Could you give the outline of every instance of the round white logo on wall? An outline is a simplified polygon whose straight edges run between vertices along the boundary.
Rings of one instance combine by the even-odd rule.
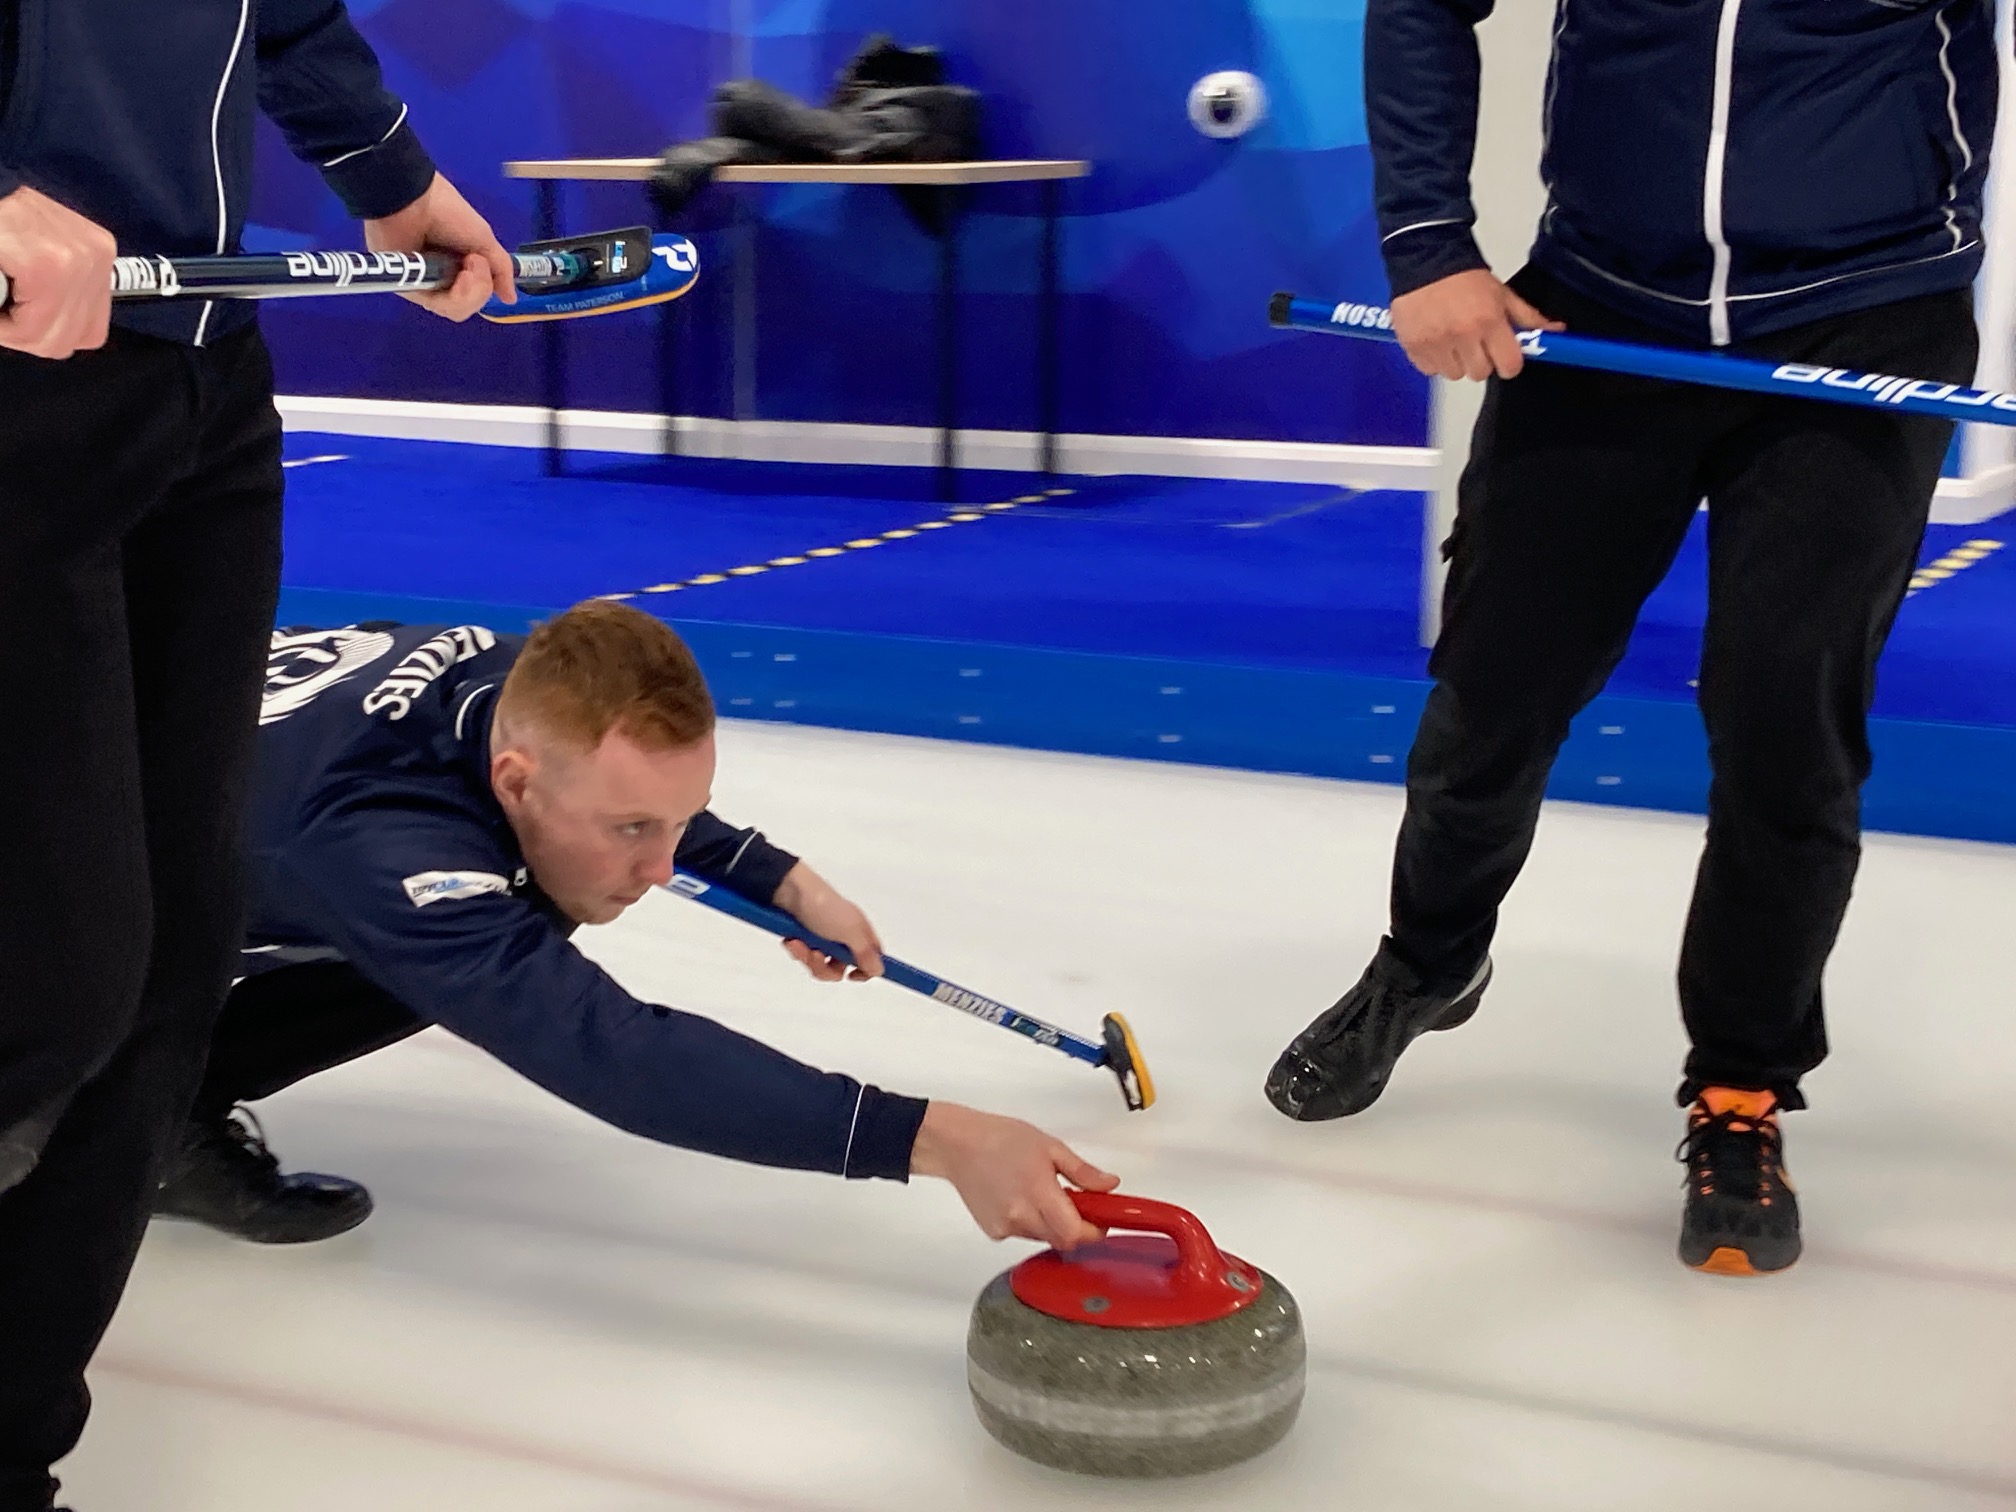
[[[1265,119],[1268,106],[1267,93],[1261,80],[1252,73],[1234,70],[1210,74],[1198,80],[1190,92],[1187,102],[1189,120],[1195,129],[1205,136],[1223,140],[1237,139],[1249,133]]]

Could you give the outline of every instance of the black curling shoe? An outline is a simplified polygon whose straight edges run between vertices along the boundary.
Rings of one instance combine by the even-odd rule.
[[[307,1243],[333,1237],[361,1225],[374,1209],[370,1194],[362,1185],[342,1178],[312,1173],[282,1174],[253,1115],[241,1107],[214,1119],[193,1119],[186,1125],[157,1196],[154,1215],[198,1222],[235,1237],[262,1244]]]
[[[1402,1052],[1424,1032],[1457,1028],[1472,1017],[1491,978],[1491,964],[1488,958],[1466,979],[1446,984],[1426,982],[1385,943],[1356,986],[1316,1019],[1282,1052],[1265,1082],[1266,1097],[1282,1114],[1299,1121],[1329,1120],[1361,1112],[1380,1097]]]

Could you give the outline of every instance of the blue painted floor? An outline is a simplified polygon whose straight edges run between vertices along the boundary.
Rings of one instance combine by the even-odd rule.
[[[324,624],[375,618],[482,623],[511,630],[591,595],[621,594],[680,625],[730,715],[1026,746],[1388,782],[1398,780],[1428,686],[1417,632],[1420,496],[1298,485],[1127,478],[1066,480],[968,473],[965,505],[935,504],[927,472],[574,456],[571,477],[546,479],[532,451],[293,435],[284,621]],[[1871,828],[2016,842],[2016,547],[1991,528],[1944,528],[1927,541],[1925,587],[1907,602],[1887,661],[1872,736],[1878,760],[1864,809]],[[1692,690],[1705,598],[1705,533],[1698,529],[1643,617],[1626,662],[1569,736],[1548,788],[1554,797],[1699,813],[1709,776]]]
[[[928,500],[929,474],[912,470],[575,457],[581,475],[548,480],[533,451],[294,434],[289,456],[345,459],[290,469],[287,581],[297,606],[384,601],[376,612],[463,618],[468,605],[523,619],[600,593],[635,592],[637,602],[679,620],[863,633],[1384,678],[1422,678],[1426,657],[1416,643],[1422,501],[1413,493],[1359,493],[1313,485],[1134,478],[1063,480],[1074,492],[1007,509],[949,508]],[[1908,600],[1886,661],[1877,714],[1894,719],[2016,726],[2016,525],[1933,528],[1926,562],[1972,542],[2008,543]],[[1630,653],[1608,690],[1614,697],[1688,701],[1705,605],[1705,531],[1697,526],[1668,581],[1648,603]],[[997,505],[1038,496],[1058,480],[968,473],[968,497]],[[906,528],[918,534],[851,550],[846,544]],[[747,572],[789,557],[797,564]]]

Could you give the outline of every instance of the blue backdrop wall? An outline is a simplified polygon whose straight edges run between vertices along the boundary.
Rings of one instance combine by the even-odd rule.
[[[442,166],[511,243],[532,236],[532,192],[498,172],[507,157],[640,156],[705,132],[705,99],[719,81],[752,74],[814,99],[870,30],[943,48],[956,78],[986,95],[988,156],[1089,157],[1096,174],[1067,190],[1064,429],[1078,432],[1400,444],[1426,441],[1426,386],[1388,349],[1277,336],[1264,323],[1265,298],[1277,288],[1382,300],[1359,85],[1361,5],[1351,0],[598,0],[350,0],[355,15]],[[929,424],[932,248],[889,195],[876,189],[714,188],[693,206],[684,227],[701,244],[706,276],[680,308],[682,409],[748,418]],[[495,403],[534,402],[535,338],[525,330],[474,325],[448,332],[397,301],[365,299],[276,306],[267,316],[285,392]],[[1033,428],[1035,191],[1007,185],[977,195],[966,239],[967,414],[977,427]],[[252,246],[354,245],[358,234],[312,171],[295,162],[270,128],[262,138]],[[639,318],[572,327],[578,405],[651,410],[656,392],[649,325]],[[1184,99],[1196,78],[1221,68],[1249,68],[1268,85],[1272,118],[1241,143],[1213,143],[1188,126]],[[647,219],[641,190],[600,185],[566,192],[566,224],[579,228]]]

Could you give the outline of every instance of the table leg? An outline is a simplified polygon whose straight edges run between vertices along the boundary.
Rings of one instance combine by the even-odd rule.
[[[679,454],[678,419],[677,332],[674,317],[679,301],[659,304],[655,312],[656,319],[658,394],[659,409],[662,417],[660,454],[670,456]],[[655,221],[656,229],[661,232],[673,231],[670,217],[658,210]]]
[[[957,496],[958,446],[957,442],[959,355],[957,312],[959,285],[959,242],[960,210],[957,188],[947,187],[938,192],[937,212],[939,249],[938,336],[938,406],[939,430],[938,489],[941,502],[952,503]]]
[[[1043,221],[1040,260],[1038,346],[1038,422],[1040,434],[1040,463],[1043,474],[1054,475],[1058,469],[1058,433],[1061,402],[1061,294],[1060,290],[1061,180],[1045,180],[1040,189]]]
[[[541,324],[542,396],[546,412],[546,440],[544,466],[546,475],[556,477],[565,473],[560,414],[565,402],[566,379],[562,321],[546,321]],[[548,240],[558,236],[558,184],[555,180],[541,179],[537,183],[538,240]]]

